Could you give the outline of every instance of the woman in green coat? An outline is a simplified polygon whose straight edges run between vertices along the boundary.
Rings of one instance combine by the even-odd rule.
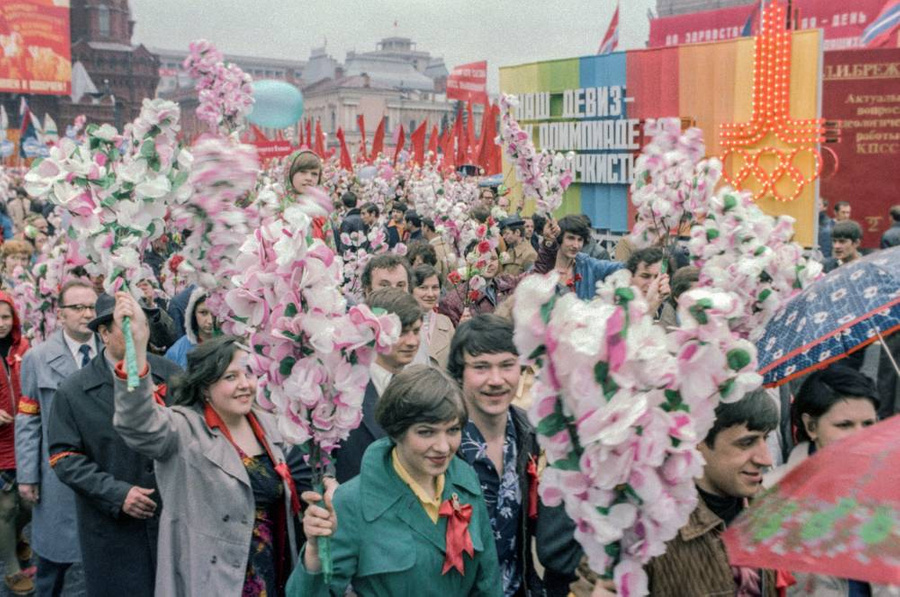
[[[321,495],[310,493],[303,494],[309,505],[302,521],[308,541],[287,586],[287,596],[344,595],[349,583],[360,597],[415,595],[454,596],[479,595],[500,597],[502,585],[490,522],[476,474],[467,464],[455,456],[467,415],[457,384],[437,369],[416,365],[395,376],[376,405],[375,417],[388,436],[370,445],[363,458],[360,475],[336,489],[332,506],[326,496],[326,508],[319,505]],[[321,565],[318,537],[331,536],[332,580],[326,587]]]

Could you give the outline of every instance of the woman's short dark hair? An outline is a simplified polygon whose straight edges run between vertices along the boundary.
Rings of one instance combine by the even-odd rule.
[[[560,229],[560,233],[558,237],[557,242],[561,244],[566,232],[571,233],[582,238],[584,243],[588,243],[591,237],[591,223],[587,216],[580,214],[570,214],[562,218],[557,222]]]
[[[446,374],[435,368],[423,365],[413,365],[394,376],[375,406],[375,420],[393,441],[399,440],[411,426],[421,423],[443,423],[458,420],[462,427],[467,421],[467,411],[459,387]]]
[[[774,399],[764,389],[760,388],[747,393],[739,400],[728,403],[722,402],[715,408],[715,421],[704,441],[709,448],[714,449],[717,435],[726,429],[744,424],[750,432],[770,432],[778,427],[779,419],[778,407]]]
[[[405,257],[411,265],[415,263],[417,257],[421,257],[423,263],[428,264],[433,266],[437,264],[437,255],[434,246],[427,242],[423,241],[415,241],[409,244]]]
[[[440,277],[433,265],[425,264],[414,267],[412,271],[413,275],[413,288],[419,287],[428,279],[432,277],[437,277],[439,285],[441,285]]]
[[[480,314],[460,324],[452,338],[447,368],[449,375],[458,381],[462,381],[465,365],[465,355],[476,356],[483,354],[496,354],[508,352],[518,356],[518,351],[513,340],[514,328],[512,322],[495,314]]]
[[[791,408],[792,423],[796,430],[797,442],[811,441],[802,420],[802,415],[807,414],[815,420],[824,415],[838,402],[849,399],[868,399],[878,412],[880,402],[875,384],[864,374],[843,364],[836,364],[824,369],[810,374],[801,386]]]
[[[371,202],[366,202],[361,208],[361,212],[374,214],[373,215],[376,217],[381,213],[377,205]]]
[[[301,150],[294,158],[290,166],[289,171],[288,183],[292,185],[293,178],[296,172],[317,170],[319,171],[317,184],[321,184],[322,174],[322,162],[319,156],[310,150]]]
[[[204,391],[223,376],[237,351],[247,351],[246,347],[241,344],[241,338],[233,335],[223,335],[198,344],[187,354],[187,367],[186,371],[176,376],[171,383],[175,405],[194,406],[202,403],[204,399]]]

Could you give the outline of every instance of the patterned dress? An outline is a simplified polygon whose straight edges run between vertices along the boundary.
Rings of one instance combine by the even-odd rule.
[[[275,527],[275,516],[277,508],[283,497],[284,490],[282,480],[274,468],[274,464],[266,452],[250,457],[238,450],[248,474],[253,492],[256,509],[248,562],[242,596],[247,597],[278,597],[280,593],[278,585],[276,569]]]

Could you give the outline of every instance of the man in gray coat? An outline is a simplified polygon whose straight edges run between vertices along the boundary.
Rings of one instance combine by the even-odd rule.
[[[87,324],[93,319],[97,296],[91,284],[79,280],[65,284],[59,294],[58,329],[47,339],[30,350],[23,359],[21,374],[22,396],[15,424],[17,476],[21,498],[33,504],[32,534],[31,545],[37,557],[36,589],[39,597],[61,595],[67,572],[73,565],[80,566],[81,556],[77,531],[74,493],[50,471],[47,432],[52,403],[59,385],[98,354],[100,349],[98,340]]]
[[[114,298],[103,293],[97,300],[96,316],[88,325],[103,340],[104,350],[87,365],[60,385],[49,421],[48,437],[51,466],[59,478],[75,491],[78,526],[87,592],[90,597],[152,597],[154,593],[160,508],[153,461],[129,448],[113,427],[114,398],[113,367],[125,357],[125,341],[121,328],[113,322]],[[148,355],[157,392],[154,397],[163,404],[167,393],[165,387],[171,377],[181,371],[177,365],[157,355]]]

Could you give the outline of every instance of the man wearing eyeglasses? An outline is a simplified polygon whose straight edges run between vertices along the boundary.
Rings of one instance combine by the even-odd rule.
[[[16,418],[15,440],[16,446],[17,476],[21,498],[33,504],[32,534],[31,545],[37,557],[36,591],[39,596],[61,595],[67,574],[74,564],[80,566],[81,554],[78,540],[74,492],[59,480],[50,468],[47,432],[51,405],[60,384],[99,353],[99,340],[87,325],[93,318],[97,294],[89,282],[73,281],[64,285],[59,294],[56,331],[26,354],[22,362],[21,377],[22,396]]]
[[[159,528],[160,499],[156,484],[153,460],[136,452],[127,446],[113,426],[114,402],[113,372],[116,364],[125,358],[125,338],[122,328],[114,320],[115,298],[105,293],[98,297],[93,319],[86,325],[98,334],[103,344],[103,351],[87,365],[60,384],[48,422],[50,464],[60,480],[75,490],[75,501],[86,592],[91,596],[153,597],[156,567],[156,550]],[[155,386],[154,398],[163,404],[168,394],[166,387],[170,378],[182,370],[173,363],[156,355],[148,354],[147,358]],[[159,310],[143,307],[144,313],[148,320]],[[149,320],[141,323],[132,322],[132,326],[144,325],[150,333]]]

